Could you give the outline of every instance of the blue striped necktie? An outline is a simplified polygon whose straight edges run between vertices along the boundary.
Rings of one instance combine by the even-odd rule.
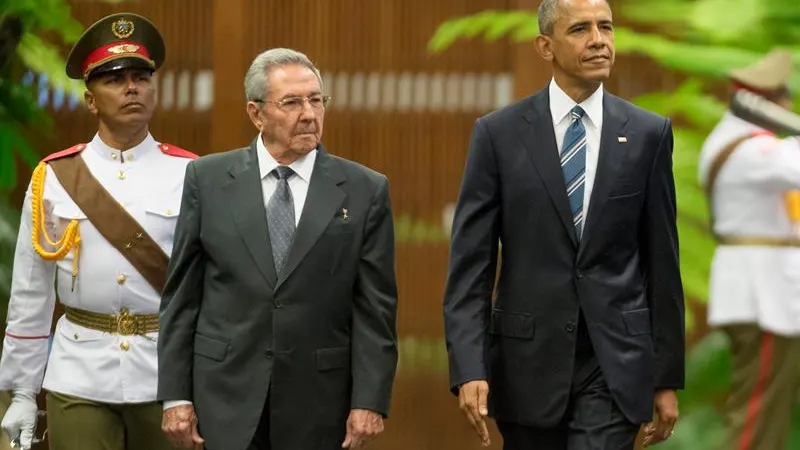
[[[573,221],[578,239],[580,240],[584,223],[584,212],[583,208],[585,179],[585,165],[587,145],[585,128],[581,119],[585,113],[581,107],[576,105],[570,112],[571,123],[566,131],[563,143],[560,161],[564,177]]]

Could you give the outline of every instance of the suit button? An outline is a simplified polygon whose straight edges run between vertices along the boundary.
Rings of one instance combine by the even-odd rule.
[[[575,330],[575,325],[571,323],[569,323],[565,326],[565,330],[570,333],[574,332]]]
[[[576,277],[580,279],[581,277],[582,279],[583,275],[582,271],[578,270],[576,272]]]
[[[282,306],[282,304],[278,298],[275,298],[274,300],[274,304],[275,308],[280,309]]]
[[[265,354],[268,359],[272,359],[273,355],[273,351],[271,349],[267,349],[265,353]]]

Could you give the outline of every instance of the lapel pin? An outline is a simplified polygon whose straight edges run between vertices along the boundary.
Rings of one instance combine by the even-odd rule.
[[[627,141],[627,137],[623,136],[618,136],[618,142],[622,143],[626,143]]]
[[[342,219],[344,220],[348,220],[348,209],[346,208],[342,208],[341,212],[342,214]]]

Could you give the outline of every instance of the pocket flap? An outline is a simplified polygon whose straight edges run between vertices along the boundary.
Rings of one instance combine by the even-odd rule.
[[[650,316],[650,312],[648,308],[626,311],[622,313],[623,320],[625,324],[626,330],[629,335],[633,336],[651,333]]]
[[[87,342],[100,340],[108,336],[107,334],[101,331],[83,327],[72,322],[67,319],[66,316],[62,316],[57,325],[57,329],[62,338],[74,342]]]
[[[58,203],[54,203],[53,208],[53,215],[57,217],[62,219],[75,220],[83,220],[87,218],[86,214],[79,209],[77,205],[71,204],[64,202],[60,202]]]
[[[531,314],[523,313],[508,312],[494,309],[491,315],[490,333],[507,337],[523,339],[532,339],[534,335],[534,318]]]
[[[180,207],[180,200],[165,199],[160,201],[148,203],[146,207],[147,213],[167,218],[177,217],[179,215]]]
[[[350,363],[350,351],[349,347],[337,347],[335,348],[325,348],[316,350],[316,364],[318,371],[324,371],[338,369],[347,367]]]
[[[222,361],[225,359],[229,345],[228,343],[218,339],[206,336],[196,333],[194,341],[194,353],[204,356],[217,361]]]

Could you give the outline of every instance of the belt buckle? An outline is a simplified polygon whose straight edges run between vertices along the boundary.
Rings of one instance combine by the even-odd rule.
[[[132,335],[137,334],[138,324],[136,317],[130,314],[128,308],[122,308],[117,318],[117,332],[122,335]]]

